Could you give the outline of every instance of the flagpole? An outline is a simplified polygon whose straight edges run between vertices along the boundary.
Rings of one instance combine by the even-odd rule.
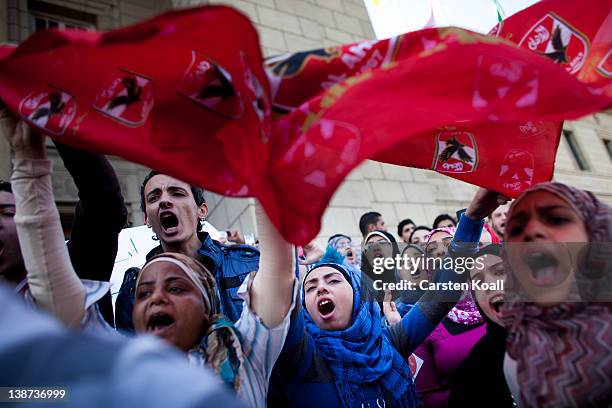
[[[434,18],[434,20],[441,24],[438,25],[441,26],[448,26],[450,25],[447,18],[445,13],[441,5],[439,0],[431,0],[432,10]]]
[[[506,15],[500,3],[499,4],[499,0],[493,0],[493,2],[496,8],[498,18],[498,22],[501,22],[504,18],[505,20]]]

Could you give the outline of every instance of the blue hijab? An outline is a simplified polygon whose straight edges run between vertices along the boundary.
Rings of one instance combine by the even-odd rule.
[[[365,399],[362,387],[377,382],[392,396],[399,407],[417,407],[419,403],[409,366],[391,343],[387,331],[383,329],[381,313],[378,304],[360,295],[360,288],[353,276],[344,265],[328,263],[317,265],[313,270],[323,267],[330,267],[339,271],[351,285],[353,289],[353,323],[349,328],[339,331],[329,331],[318,328],[304,307],[305,329],[312,337],[317,348],[325,360],[334,376],[335,385],[343,407],[350,408],[360,406]]]

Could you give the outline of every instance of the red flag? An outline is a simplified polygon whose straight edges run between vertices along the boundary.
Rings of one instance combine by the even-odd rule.
[[[609,2],[596,0],[583,1],[579,4],[570,1],[547,0],[539,2],[501,22],[492,29],[490,34],[510,40],[522,47],[549,58],[559,64],[570,74],[575,76],[582,82],[590,84],[593,88],[612,96],[609,79],[612,75],[612,10]]]
[[[225,7],[204,7],[168,13],[132,27],[101,34],[78,31],[55,31],[36,33],[0,63],[0,97],[28,122],[61,141],[79,147],[122,156],[224,195],[257,197],[283,235],[294,243],[306,243],[317,234],[327,202],[346,174],[365,158],[398,154],[397,145],[412,146],[410,165],[436,169],[484,186],[498,183],[512,192],[551,175],[552,163],[540,164],[537,150],[555,149],[556,143],[540,136],[550,130],[544,122],[575,118],[609,106],[610,98],[575,80],[550,60],[496,38],[486,37],[458,29],[430,29],[389,40],[341,47],[337,56],[322,54],[304,61],[330,61],[316,70],[317,81],[295,81],[296,93],[286,91],[284,80],[303,72],[301,64],[277,64],[282,83],[273,83],[272,93],[264,70],[256,32],[245,16]],[[277,103],[299,108],[273,123],[270,116],[273,94]],[[311,91],[320,79],[339,76],[324,93]],[[500,133],[504,126],[521,124],[522,134]],[[353,67],[348,71],[336,70],[338,62]],[[474,129],[487,134],[486,141]]]

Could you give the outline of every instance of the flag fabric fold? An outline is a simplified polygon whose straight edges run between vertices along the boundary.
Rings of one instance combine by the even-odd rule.
[[[291,242],[302,244],[317,236],[323,211],[344,177],[365,158],[407,166],[429,169],[514,196],[531,185],[551,178],[561,122],[610,107],[608,64],[604,58],[610,50],[609,21],[594,0],[588,5],[601,13],[580,13],[585,7],[557,1],[573,13],[557,9],[550,18],[546,7],[532,15],[524,11],[504,21],[490,37],[455,28],[428,29],[381,41],[368,41],[295,54],[270,60],[265,70],[257,33],[246,17],[228,7],[212,6],[169,12],[137,25],[106,33],[74,31],[48,31],[34,34],[14,51],[0,50],[0,98],[27,122],[62,142],[90,150],[122,156],[220,194],[257,197],[280,232]],[[524,22],[539,21],[550,33],[549,46],[537,45],[535,50],[513,42],[519,33],[529,41],[537,30]],[[576,50],[584,36],[588,40],[581,66]],[[583,37],[569,37],[564,26],[574,27]]]

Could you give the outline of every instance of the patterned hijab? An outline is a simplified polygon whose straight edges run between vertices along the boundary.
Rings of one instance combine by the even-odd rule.
[[[465,325],[474,325],[483,323],[483,319],[472,297],[471,291],[467,290],[463,292],[462,297],[449,312],[446,317],[453,322]],[[443,227],[432,230],[426,239],[425,253],[427,257],[427,247],[430,243],[432,236],[438,232],[445,232],[449,234],[453,237],[456,231],[456,227]],[[428,279],[432,280],[431,274]]]
[[[321,353],[334,377],[336,389],[343,407],[347,408],[360,407],[365,399],[363,388],[377,382],[392,396],[397,407],[418,407],[418,399],[409,366],[392,344],[382,323],[381,311],[377,303],[367,299],[367,295],[362,298],[360,291],[360,286],[344,265],[329,263],[317,265],[311,272],[322,267],[330,267],[341,272],[353,289],[353,302],[352,325],[344,330],[330,331],[320,329],[311,318],[305,307],[303,308],[306,331],[311,335],[317,349]]]
[[[520,393],[521,405],[547,407],[570,406],[607,406],[612,399],[612,358],[610,352],[612,341],[612,303],[590,301],[565,303],[550,307],[539,306],[520,295],[514,301],[506,303],[502,309],[503,320],[508,330],[507,352],[517,363],[517,379]],[[535,186],[523,193],[512,205],[507,215],[510,221],[513,211],[524,197],[536,191],[547,191],[567,201],[585,223],[591,246],[587,256],[582,260],[576,273],[577,283],[573,290],[579,290],[582,298],[595,299],[600,288],[609,288],[612,277],[612,255],[610,245],[612,238],[612,209],[600,201],[591,193],[559,183],[544,183]],[[580,279],[583,274],[591,275]],[[506,229],[504,240],[508,238]],[[595,276],[587,271],[595,271]]]

